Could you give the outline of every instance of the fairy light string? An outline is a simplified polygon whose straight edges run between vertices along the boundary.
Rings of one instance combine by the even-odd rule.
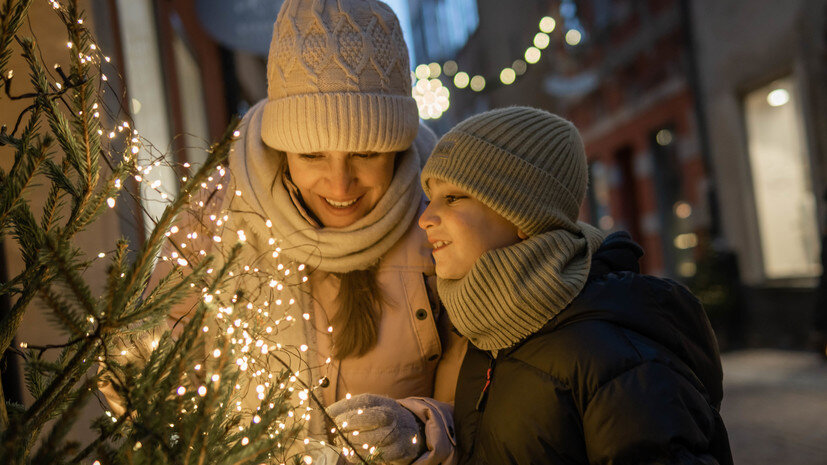
[[[538,31],[532,38],[531,45],[526,48],[522,56],[513,60],[510,65],[502,68],[493,76],[485,76],[460,68],[459,64],[453,59],[441,63],[418,64],[412,73],[413,89],[412,94],[417,103],[420,119],[439,119],[450,106],[450,91],[446,86],[451,85],[458,90],[468,90],[479,93],[484,91],[490,82],[498,81],[501,85],[510,86],[514,84],[527,72],[529,65],[537,64],[551,43],[551,34],[557,29],[558,21],[550,16],[544,16],[538,22]],[[572,0],[564,0],[559,7],[565,31],[561,39],[569,46],[573,47],[581,44],[584,34],[582,26],[576,14],[576,6]]]
[[[230,188],[227,168],[218,164],[210,176],[190,194],[191,209],[187,214],[199,220],[191,223],[177,221],[162,232],[169,244],[158,258],[174,270],[204,273],[190,285],[206,309],[199,333],[210,341],[211,348],[169,392],[169,396],[182,399],[181,417],[197,411],[228,382],[236,395],[231,412],[242,414],[244,420],[238,426],[240,447],[251,445],[253,436],[245,433],[262,427],[280,450],[273,453],[272,458],[287,462],[290,443],[308,444],[315,440],[303,433],[293,439],[283,435],[298,425],[309,424],[315,415],[320,415],[332,424],[332,420],[323,409],[317,393],[325,381],[321,378],[305,380],[307,373],[319,368],[316,352],[305,344],[293,347],[280,339],[290,328],[307,322],[312,316],[300,306],[312,268],[292,261],[283,256],[279,237],[268,237],[266,254],[249,245],[250,230],[232,228],[236,222],[231,208],[222,208],[245,196],[243,192]],[[142,137],[123,107],[110,109],[101,98],[106,91],[115,92],[103,68],[112,62],[84,28],[83,19],[77,18],[78,32],[84,40],[73,40],[62,44],[78,66],[93,67],[98,78],[95,99],[85,110],[99,125],[94,130],[101,142],[103,159],[112,166],[114,174],[103,182],[106,195],[102,198],[108,208],[115,209],[121,194],[133,196],[136,206],[145,211],[140,194],[144,189],[155,191],[165,202],[173,202],[178,186],[167,186],[153,174],[161,168],[172,165],[167,156]],[[345,443],[342,453],[365,459],[382,452],[376,446],[356,441],[358,431],[341,432],[347,426],[341,425],[330,431]],[[59,76],[50,80],[51,91],[59,96],[73,89],[72,75],[83,75],[84,70],[74,70],[68,77],[58,64],[50,70]],[[289,396],[289,408],[284,417],[267,425],[263,424],[267,409],[273,408],[279,395]],[[236,248],[241,250],[244,260],[232,262],[225,270],[207,259]],[[138,348],[124,347],[114,353],[105,353],[98,359],[106,365],[109,358],[129,359]],[[138,406],[127,405],[127,413],[119,416],[108,410],[104,415],[115,424],[124,423]],[[177,179],[183,186],[192,179],[194,167],[183,162]],[[153,334],[144,348],[149,355],[167,345]],[[65,20],[70,12],[56,0],[46,0]],[[97,252],[95,260],[103,260],[118,254],[118,249]],[[6,90],[10,93],[13,69],[3,75]],[[87,336],[92,337],[99,322],[92,318]],[[169,423],[171,437],[179,440],[176,423]],[[20,342],[19,350],[37,350],[26,342]],[[271,229],[272,221],[262,218],[263,228]],[[245,282],[265,285],[246,286],[244,294],[233,290],[245,288]],[[305,455],[300,458],[306,464],[312,463],[312,457]],[[138,188],[134,191],[126,188],[131,180]],[[220,287],[214,279],[224,271]],[[136,441],[133,450],[142,449],[142,443]],[[99,460],[92,459],[83,463],[99,464]],[[329,335],[336,329],[330,326],[325,329]],[[332,359],[326,358],[322,364],[329,365]],[[253,255],[258,260],[246,260]],[[121,383],[127,382],[113,375]]]

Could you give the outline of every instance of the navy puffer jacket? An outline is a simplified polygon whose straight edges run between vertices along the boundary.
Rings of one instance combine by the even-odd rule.
[[[700,302],[684,287],[673,281],[639,274],[638,260],[643,251],[624,233],[611,234],[595,254],[587,284],[577,298],[539,332],[511,348],[500,351],[496,359],[470,345],[460,373],[455,406],[456,433],[462,464],[625,464],[629,463],[688,464],[732,464],[726,430],[718,412],[722,398],[722,371],[716,340]]]

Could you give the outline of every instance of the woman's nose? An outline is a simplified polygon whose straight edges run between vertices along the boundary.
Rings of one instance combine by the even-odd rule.
[[[330,166],[328,174],[328,180],[331,193],[343,197],[336,200],[349,200],[344,198],[348,194],[350,187],[354,181],[354,176],[351,168],[347,162],[335,161]]]

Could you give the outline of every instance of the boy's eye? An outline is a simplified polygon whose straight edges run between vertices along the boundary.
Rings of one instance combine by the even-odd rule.
[[[303,154],[299,154],[299,158],[303,160],[316,160],[322,157],[321,156],[320,154],[305,154],[301,153]]]
[[[446,195],[445,198],[446,203],[451,204],[461,199],[466,198],[466,196],[456,195]]]
[[[379,154],[373,152],[369,152],[367,153],[353,153],[352,156],[358,158],[365,159],[369,159],[374,157]]]

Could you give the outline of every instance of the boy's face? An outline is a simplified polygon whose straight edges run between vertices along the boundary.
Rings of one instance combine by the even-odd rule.
[[[435,261],[437,276],[444,279],[460,279],[468,273],[476,261],[486,251],[515,244],[525,237],[516,226],[454,184],[432,178],[427,181],[430,192],[430,203],[419,219],[419,226],[426,231],[428,238],[434,249],[432,253]]]

